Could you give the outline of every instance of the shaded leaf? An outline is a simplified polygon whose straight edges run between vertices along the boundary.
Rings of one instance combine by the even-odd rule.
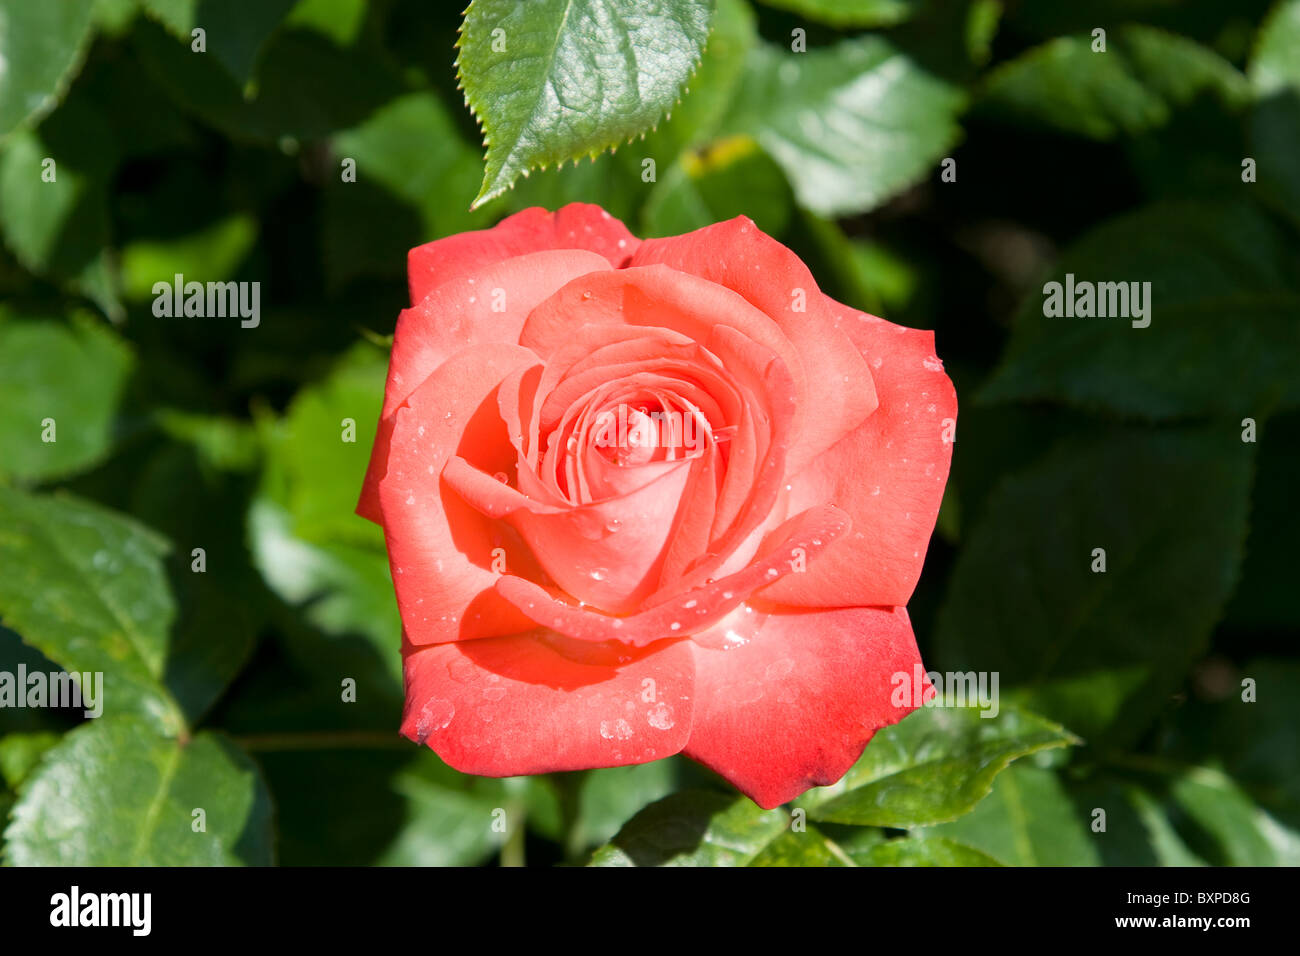
[[[424,90],[394,99],[354,128],[338,133],[333,142],[334,161],[325,195],[323,237],[327,276],[332,284],[341,284],[357,274],[403,275],[408,248],[428,240],[490,225],[486,210],[477,214],[466,212],[482,178],[479,152],[463,136],[444,105],[432,94]],[[342,180],[342,164],[349,159],[355,163],[356,182]],[[378,213],[387,206],[392,212]]]
[[[1062,723],[1094,745],[1136,739],[1203,650],[1237,576],[1244,536],[1252,467],[1251,445],[1243,445],[1235,428],[1167,430],[1112,430],[1105,439],[1075,439],[1040,462],[1004,480],[991,497],[957,561],[938,620],[936,660],[951,668],[998,672],[1004,696]],[[1105,572],[1095,570],[1098,547],[1105,550]]]
[[[1097,303],[1105,299],[1108,316],[1044,315],[1050,292],[1031,293],[1021,312],[1002,363],[977,397],[983,401],[1048,400],[1154,420],[1217,414],[1262,416],[1279,403],[1292,404],[1300,398],[1300,281],[1295,249],[1276,225],[1255,208],[1245,203],[1190,201],[1147,206],[1098,227],[1067,251],[1051,275],[1065,301],[1067,276],[1073,275],[1076,291],[1085,283],[1116,283],[1115,294],[1096,292]],[[1136,318],[1130,283],[1150,283],[1149,295],[1140,290],[1146,317]]]
[[[66,282],[75,290],[94,300],[113,319],[122,317],[114,280],[105,251],[109,242],[108,185],[111,168],[107,151],[96,150],[77,158],[68,158],[67,144],[53,146],[44,127],[38,132],[24,131],[12,136],[0,156],[0,231],[6,245],[29,272]],[[94,137],[97,132],[92,123],[86,133]]]
[[[277,65],[262,78],[250,98],[215,57],[192,53],[188,42],[179,41],[161,26],[147,21],[137,25],[131,36],[132,49],[156,84],[169,93],[178,104],[238,142],[278,143],[291,148],[297,144],[282,139],[313,140],[355,125],[403,89],[390,63],[374,53],[360,48],[340,47],[315,29],[282,29],[272,34],[261,57]]]
[[[222,64],[236,82],[242,86],[251,80],[257,62],[269,37],[297,0],[140,0],[145,9],[187,44],[191,43],[194,29],[201,28],[204,32],[205,52]]]
[[[1250,96],[1245,77],[1218,54],[1189,39],[1149,27],[1132,25],[1108,33],[1106,51],[1094,53],[1092,36],[1058,37],[998,67],[986,80],[979,105],[983,112],[1095,139],[1106,139],[1138,133],[1165,124],[1174,111],[1203,94],[1213,95],[1229,105],[1242,105]]]

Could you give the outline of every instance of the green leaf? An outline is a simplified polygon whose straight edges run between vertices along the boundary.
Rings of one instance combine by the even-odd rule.
[[[1219,55],[1189,39],[1149,27],[1133,25],[1109,33],[1105,52],[1092,52],[1092,36],[1058,37],[999,67],[987,77],[979,105],[982,112],[1089,138],[1104,140],[1135,134],[1166,124],[1173,112],[1203,95],[1212,95],[1229,105],[1242,105],[1249,97],[1249,85],[1243,75]]]
[[[1249,65],[1249,78],[1259,96],[1267,96],[1288,87],[1300,90],[1300,4],[1300,0],[1279,0],[1260,29]]]
[[[574,199],[597,202],[629,223],[639,214],[642,235],[677,235],[745,212],[771,234],[779,234],[789,213],[790,193],[782,172],[757,150],[740,144],[753,143],[747,136],[714,141],[743,79],[747,58],[757,39],[754,11],[741,0],[719,0],[707,46],[688,91],[669,117],[634,146],[593,162],[530,177],[511,192],[515,207],[538,204],[552,209]],[[565,179],[575,192],[544,189],[549,180]],[[642,189],[627,189],[627,183],[644,184]]]
[[[810,826],[802,832],[791,831],[791,815],[782,808],[764,811],[747,798],[704,791],[681,791],[656,802],[633,817],[610,842],[593,853],[590,866],[696,866],[833,865],[837,858],[824,836]]]
[[[509,0],[473,0],[466,12],[459,41],[458,74],[470,107],[482,125],[487,146],[484,178],[475,206],[503,193],[522,172],[601,153],[651,128],[671,109],[699,61],[707,37],[713,6],[712,0],[659,0],[636,4],[615,0],[539,0],[522,6]]]
[[[270,802],[259,772],[249,758],[219,735],[204,733],[184,742],[159,735],[143,720],[114,716],[90,722],[69,733],[62,742],[47,753],[39,767],[25,780],[6,832],[6,862],[20,866],[100,866],[267,865],[271,863]],[[195,810],[203,810],[203,825],[200,829]]]
[[[933,867],[973,867],[1002,866],[1000,862],[982,851],[950,839],[928,835],[923,832],[916,836],[879,842],[858,852],[846,849],[859,866]]]
[[[1235,581],[1241,557],[1252,472],[1252,445],[1242,443],[1235,424],[1221,427],[1159,431],[1111,428],[1103,438],[1081,438],[1062,445],[1044,460],[1006,478],[990,498],[958,558],[937,623],[937,654],[946,668],[998,672],[1004,697],[1070,727],[1091,744],[1136,740],[1203,650]],[[1094,549],[1104,549],[1105,571],[1093,571],[1101,558]]]
[[[520,825],[554,840],[559,834],[558,808],[550,781],[546,777],[481,778],[462,774],[445,765],[426,749],[410,766],[394,776],[393,789],[407,802],[406,823],[376,861],[380,865],[407,866],[460,866],[481,864],[497,851]]]
[[[925,177],[932,166],[960,138],[956,117],[966,101],[961,88],[931,72],[888,39],[874,35],[842,41],[831,47],[797,54],[769,45],[758,46],[751,57],[736,110],[723,132],[749,134],[784,170],[802,207],[827,217],[869,210]]]
[[[0,111],[0,140],[21,124],[31,122],[53,108],[75,76],[93,31],[92,0],[65,0],[55,3],[31,2],[27,0],[0,0]]]
[[[103,673],[100,690],[106,715],[142,714],[168,733],[177,733],[184,726],[177,704],[162,684],[170,626],[176,610],[160,560],[168,544],[154,533],[130,519],[69,496],[39,497],[0,487],[0,618],[29,644],[71,673]]]
[[[291,604],[304,607],[307,618],[331,635],[363,634],[381,655],[392,676],[400,678],[400,627],[381,529],[353,514],[375,436],[387,365],[387,354],[368,343],[360,343],[341,360],[329,378],[298,393],[284,418],[261,423],[267,464],[262,483],[248,516],[249,541],[255,563],[271,590]]]
[[[997,778],[992,793],[970,813],[954,821],[926,830],[926,837],[953,840],[986,854],[1002,864],[1017,866],[1091,866],[1100,864],[1098,847],[1089,829],[1090,811],[1073,803],[1056,772],[1022,763],[1014,766]]]
[[[140,239],[126,245],[121,251],[122,292],[126,299],[139,302],[153,299],[153,284],[162,281],[170,287],[175,275],[202,276],[204,282],[223,282],[231,279],[256,242],[259,229],[252,216],[237,213],[216,221],[189,235],[162,240]]]
[[[578,811],[573,833],[569,835],[570,846],[586,849],[610,840],[628,820],[647,805],[668,795],[674,789],[675,777],[674,762],[670,760],[656,760],[645,764],[593,770],[583,774],[578,797]]]
[[[1063,288],[1069,274],[1079,283],[1119,283],[1127,293],[1133,282],[1151,283],[1143,294],[1146,318],[1044,316],[1049,294],[1032,292],[1020,314],[1002,363],[977,398],[982,401],[1053,401],[1153,420],[1220,414],[1263,416],[1277,403],[1291,404],[1300,399],[1300,278],[1294,246],[1266,215],[1245,203],[1188,201],[1145,207],[1098,227],[1066,252],[1050,278]],[[1122,311],[1123,299],[1116,297],[1106,311]],[[1149,320],[1149,326],[1134,328],[1131,322]]]
[[[881,27],[891,26],[908,19],[916,13],[926,0],[760,0],[764,5],[788,11],[817,22],[841,29]]]
[[[337,44],[345,47],[355,42],[365,21],[368,4],[368,0],[299,0],[284,21],[286,26],[311,28],[329,37]]]
[[[380,865],[427,866],[477,865],[497,851],[508,835],[509,815],[504,787],[498,786],[491,794],[454,786],[441,786],[413,774],[402,774],[395,780],[395,790],[406,798],[411,809],[407,824],[379,860]],[[505,811],[505,816],[496,815],[508,828],[500,831],[493,827],[495,810]]]
[[[377,861],[378,865],[397,866],[474,866],[482,863],[498,850],[508,834],[493,829],[493,810],[505,810],[504,801],[476,793],[441,787],[412,775],[400,775],[395,782],[395,790],[408,801],[408,821]]]
[[[764,231],[771,235],[780,235],[786,227],[792,211],[792,198],[783,173],[746,135],[714,141],[706,148],[686,154],[679,163],[671,167],[652,191],[643,211],[643,234],[649,236],[668,236],[681,234],[741,215],[747,215]]]
[[[259,450],[258,440],[254,427],[242,419],[202,415],[169,408],[160,408],[156,414],[157,424],[168,436],[192,446],[202,467],[224,471],[240,472],[249,470],[257,463]]]
[[[962,706],[925,706],[897,724],[877,732],[859,760],[836,785],[811,790],[797,802],[814,820],[833,823],[905,828],[949,821],[969,811],[989,793],[995,776],[1017,758],[1049,748],[1078,743],[1064,728],[1031,714],[1006,709],[984,718],[978,708]]]
[[[713,138],[724,122],[744,79],[748,58],[758,39],[755,12],[744,0],[718,0],[706,46],[698,68],[691,78],[688,90],[667,118],[644,136],[644,146],[634,150],[644,156],[655,156],[661,175],[688,147],[701,146]]]
[[[1212,841],[1213,849],[1207,855],[1211,863],[1235,866],[1300,866],[1300,832],[1289,829],[1260,809],[1232,779],[1212,769],[1197,768],[1177,777],[1170,786],[1170,797],[1177,808]]]
[[[0,308],[0,409],[0,477],[32,482],[64,477],[93,465],[105,456],[113,442],[119,403],[135,362],[129,350],[101,321],[78,315],[67,325],[54,320],[11,317],[7,309]]]
[[[138,10],[138,0],[94,0],[94,20],[101,35],[117,38],[127,32]]]

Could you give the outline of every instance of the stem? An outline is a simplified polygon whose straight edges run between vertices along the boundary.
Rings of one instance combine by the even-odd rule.
[[[526,866],[525,855],[525,846],[527,827],[527,806],[524,792],[529,782],[524,778],[507,778],[506,785],[512,796],[507,803],[506,812],[508,835],[500,850],[499,862],[501,867],[522,867]]]
[[[556,790],[561,816],[561,823],[565,859],[571,862],[576,862],[586,848],[585,844],[586,836],[579,825],[581,792],[589,771],[572,771],[552,774],[551,778]]]

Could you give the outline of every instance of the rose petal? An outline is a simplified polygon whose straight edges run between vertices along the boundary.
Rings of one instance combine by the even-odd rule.
[[[488,477],[483,471],[453,458],[444,472],[444,479],[466,503],[488,516],[507,518],[527,542],[541,567],[576,599],[616,613],[636,607],[658,584],[659,570],[691,462],[679,462],[657,478],[626,495],[582,506],[560,508],[527,496]]]
[[[509,776],[635,764],[678,754],[689,736],[693,709],[693,655],[687,642],[665,642],[640,650],[579,644],[541,630],[512,636],[408,649],[405,658],[406,703],[401,732],[411,739],[429,745],[445,762],[461,772],[490,776]]]
[[[418,303],[433,289],[454,279],[470,276],[483,267],[517,256],[545,250],[578,249],[600,254],[614,268],[622,267],[640,243],[621,222],[596,205],[572,203],[553,213],[539,207],[531,207],[504,219],[493,228],[456,234],[411,249],[408,255],[408,279],[412,304]]]
[[[663,328],[686,335],[721,357],[732,378],[758,400],[745,403],[745,417],[762,416],[763,429],[741,418],[718,493],[697,487],[691,492],[706,495],[715,511],[709,547],[690,570],[700,580],[709,576],[768,519],[786,475],[787,447],[798,438],[794,423],[799,412],[794,396],[800,391],[791,370],[803,368],[797,352],[776,323],[737,294],[717,284],[660,265],[587,275],[569,284],[533,311],[526,322],[519,341],[547,360],[570,344],[574,329],[586,324]],[[683,501],[683,509],[693,508],[693,501]]]
[[[586,251],[570,250],[539,252],[484,266],[470,275],[457,277],[429,291],[417,305],[403,311],[398,319],[388,373],[377,441],[372,451],[357,510],[364,518],[379,521],[377,486],[385,471],[392,414],[438,366],[462,349],[489,342],[516,343],[525,318],[533,308],[571,280],[594,271],[608,271],[610,267],[602,257]]]
[[[497,583],[497,591],[523,613],[540,624],[578,640],[596,642],[619,641],[639,647],[667,637],[700,632],[713,626],[764,584],[808,566],[824,548],[850,528],[846,514],[830,506],[811,509],[789,520],[771,536],[775,542],[763,555],[742,570],[627,617],[613,617],[573,605],[529,580],[513,575],[502,576]]]
[[[752,622],[723,621],[716,630],[731,630],[733,639],[712,650],[695,641],[696,697],[694,726],[684,753],[723,776],[763,808],[777,807],[813,786],[833,784],[853,765],[876,730],[900,721],[915,705],[894,706],[892,675],[905,672],[910,678],[920,658],[906,611],[902,608],[839,608],[810,612],[751,613]],[[743,608],[732,617],[746,617]]]
[[[791,479],[789,507],[800,510],[829,500],[852,515],[854,530],[825,554],[807,574],[778,582],[762,595],[767,599],[796,606],[903,605],[908,601],[918,579],[943,494],[952,451],[950,428],[957,414],[955,391],[934,351],[934,333],[901,327],[831,301],[843,330],[850,334],[872,368],[881,405],[869,419]]]
[[[423,300],[399,314],[382,414],[389,415],[433,370],[457,352],[472,345],[494,342],[517,344],[525,321],[532,310],[574,279],[596,272],[612,271],[606,262],[594,253],[578,250],[536,252],[487,266],[466,277],[445,283],[430,291]]]
[[[645,240],[628,263],[629,268],[660,264],[695,275],[733,291],[775,321],[788,338],[803,361],[797,370],[786,357],[800,392],[800,416],[796,430],[797,440],[790,453],[791,468],[797,471],[832,445],[873,411],[877,404],[872,374],[846,335],[835,329],[832,315],[809,270],[794,252],[761,231],[749,218],[742,216],[678,236]]]
[[[536,573],[536,563],[508,524],[492,521],[466,503],[441,478],[447,459],[462,455],[489,474],[512,468],[516,456],[498,412],[495,389],[502,378],[521,365],[535,363],[535,355],[515,344],[474,345],[441,365],[395,413],[385,475],[379,486],[379,497],[397,600],[409,641],[418,645],[513,633],[533,626],[529,620],[497,596],[493,588],[498,573],[491,568],[500,556],[515,573]]]

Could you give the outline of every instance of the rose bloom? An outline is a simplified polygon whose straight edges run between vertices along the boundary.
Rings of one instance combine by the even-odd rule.
[[[742,217],[677,237],[640,241],[598,206],[573,204],[554,213],[530,208],[487,230],[454,235],[410,250],[410,306],[398,318],[379,427],[357,512],[383,526],[402,623],[406,702],[401,731],[465,773],[500,776],[636,764],[681,753],[719,773],[765,808],[842,777],[877,729],[899,721],[914,707],[892,704],[894,674],[913,674],[920,662],[905,606],[917,581],[948,474],[957,398],[927,332],[900,327],[825,297],[801,259]]]

